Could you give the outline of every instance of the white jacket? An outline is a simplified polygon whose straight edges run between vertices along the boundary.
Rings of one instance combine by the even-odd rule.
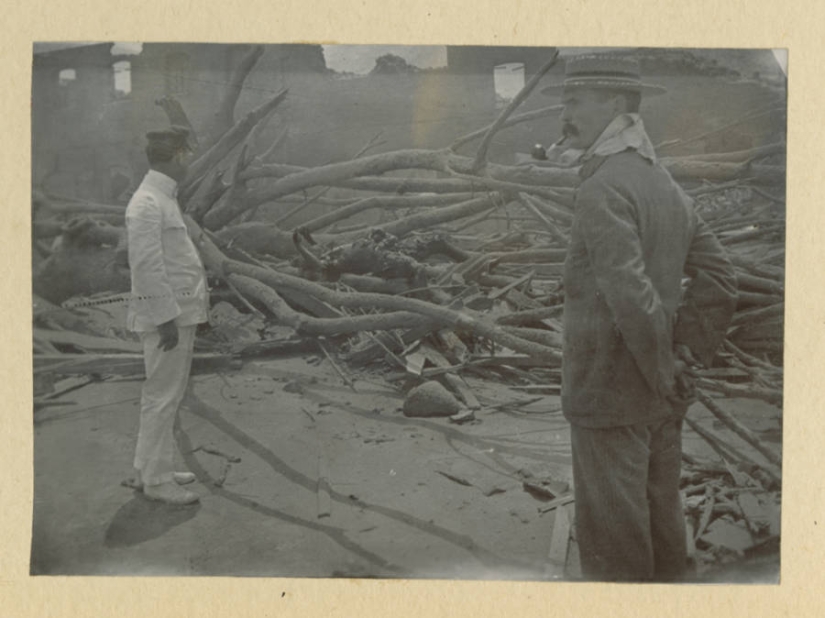
[[[126,325],[130,330],[142,332],[154,330],[161,324],[174,319],[179,326],[193,325],[207,321],[208,309],[208,292],[204,267],[194,244],[189,237],[176,197],[177,183],[163,173],[150,170],[128,204],[126,211],[129,262],[131,273],[132,291]]]

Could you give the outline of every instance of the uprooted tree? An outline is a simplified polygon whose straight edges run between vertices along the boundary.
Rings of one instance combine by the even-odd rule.
[[[411,149],[369,154],[379,139],[374,137],[350,160],[314,167],[301,167],[272,161],[274,147],[256,153],[252,145],[289,92],[283,91],[236,120],[235,108],[244,83],[264,50],[254,46],[233,74],[208,126],[195,130],[178,101],[167,98],[157,101],[172,123],[191,127],[196,156],[178,197],[213,284],[243,312],[261,314],[306,336],[348,340],[352,362],[380,357],[402,366],[405,347],[429,334],[439,337],[453,366],[480,372],[501,371],[524,380],[538,370],[541,381],[559,381],[562,294],[560,278],[570,231],[577,169],[558,165],[500,165],[487,161],[487,149],[497,131],[559,113],[556,106],[522,114],[513,114],[556,61],[556,53],[491,125],[459,138],[439,150]],[[784,219],[775,212],[785,201],[771,190],[784,184],[784,144],[775,144],[744,151],[661,159],[676,180],[684,184],[730,251],[739,276],[740,302],[719,362],[727,368],[702,379],[704,389],[781,402],[782,325],[784,301]],[[34,203],[33,244],[45,259],[33,276],[34,292],[45,304],[129,291],[122,206],[99,205],[53,196],[38,196]],[[325,213],[296,227],[287,222],[311,204],[323,205]],[[508,233],[493,235],[475,232],[492,218],[508,220]],[[381,223],[369,225],[359,223],[368,210],[385,213]],[[345,188],[358,197],[347,199],[328,197],[331,188]],[[40,315],[41,322],[55,325],[59,310]],[[417,172],[415,177],[390,176],[396,171]],[[41,351],[56,349],[43,340]],[[739,383],[724,376],[739,375]]]

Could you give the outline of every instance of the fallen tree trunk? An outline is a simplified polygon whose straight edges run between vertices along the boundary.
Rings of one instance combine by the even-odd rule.
[[[270,100],[250,112],[229,130],[210,148],[190,165],[187,176],[188,180],[184,182],[180,189],[180,193],[184,195],[190,194],[194,183],[208,173],[210,169],[217,165],[237,146],[245,139],[256,125],[270,115],[273,110],[284,100],[287,94],[287,90],[283,90]]]
[[[416,183],[428,183],[421,190],[445,189],[454,192],[472,190],[475,182],[477,187],[493,187],[491,181],[512,183],[512,189],[546,193],[548,186],[555,189],[574,188],[579,184],[578,168],[542,168],[534,166],[506,166],[491,164],[485,165],[485,176],[472,176],[473,160],[455,154],[448,150],[400,150],[309,169],[278,166],[261,166],[240,175],[241,180],[271,175],[278,176],[278,180],[270,186],[248,192],[243,202],[224,212],[213,215],[213,226],[219,226],[232,219],[243,211],[259,204],[269,202],[313,186],[322,185],[337,185],[354,182],[356,178],[371,183],[363,188],[388,191],[406,190],[405,185]],[[751,166],[737,163],[709,162],[680,158],[662,159],[663,164],[677,180],[707,180],[718,181],[750,176],[760,182],[770,183],[784,180],[784,168],[777,166]],[[373,177],[387,172],[410,169],[427,170],[451,175],[463,182],[444,184],[451,179],[437,180],[380,179]]]
[[[440,206],[444,207],[469,200],[475,197],[472,193],[448,193],[439,195],[405,196],[378,196],[368,197],[336,209],[329,213],[302,224],[301,228],[309,232],[316,232],[357,214],[373,209],[394,209],[432,207]]]
[[[332,186],[362,191],[377,192],[400,196],[409,193],[476,193],[487,189],[480,179],[438,178],[428,178],[417,176],[410,177],[370,176],[363,176],[351,178],[330,179],[325,186]],[[283,178],[293,174],[303,173],[313,169],[304,167],[282,164],[267,164],[250,168],[241,173],[240,180],[245,181],[263,178]],[[270,202],[283,199],[279,197],[271,200],[265,200],[261,203]],[[250,200],[259,198],[248,197]]]
[[[260,266],[239,262],[226,257],[190,217],[188,223],[193,240],[199,248],[206,264],[211,271],[225,277],[231,274],[243,275],[256,280],[276,290],[283,288],[307,294],[333,306],[361,309],[366,308],[408,312],[422,315],[438,323],[485,338],[499,345],[522,353],[560,363],[561,356],[558,351],[543,345],[531,342],[505,332],[502,328],[484,317],[465,311],[459,312],[414,299],[378,294],[340,293],[300,278],[287,275]]]
[[[262,302],[276,317],[281,324],[291,327],[299,334],[330,337],[331,336],[351,334],[364,331],[379,331],[415,327],[434,323],[417,313],[399,311],[390,313],[350,316],[335,318],[315,318],[292,310],[273,288],[255,279],[243,275],[231,274],[227,277],[238,289],[242,293]]]

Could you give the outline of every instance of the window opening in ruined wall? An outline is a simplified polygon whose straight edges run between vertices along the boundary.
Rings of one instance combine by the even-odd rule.
[[[58,77],[60,86],[66,86],[75,81],[77,77],[75,69],[71,68],[67,68],[60,71]]]
[[[131,63],[128,61],[120,61],[113,64],[114,80],[114,87],[115,95],[119,97],[128,96],[131,92]]]
[[[505,108],[524,87],[525,81],[524,63],[507,63],[493,67],[493,72],[496,106],[498,108]]]
[[[58,78],[59,89],[54,98],[54,105],[58,108],[64,108],[69,105],[70,97],[71,96],[70,91],[75,90],[70,87],[77,81],[77,71],[73,68],[67,68],[59,71]]]

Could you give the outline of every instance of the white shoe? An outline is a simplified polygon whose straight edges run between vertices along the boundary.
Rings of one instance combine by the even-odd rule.
[[[173,472],[173,481],[179,485],[190,484],[196,480],[195,474],[191,472]],[[144,484],[140,478],[139,474],[134,477],[126,480],[121,483],[123,486],[142,491],[144,488]]]
[[[174,482],[169,482],[156,485],[150,485],[144,486],[144,495],[150,499],[164,502],[168,504],[181,505],[191,504],[199,501],[199,496],[195,493],[184,489]]]
[[[196,477],[194,473],[190,472],[173,472],[173,480],[179,485],[184,485],[189,484],[195,481]]]

